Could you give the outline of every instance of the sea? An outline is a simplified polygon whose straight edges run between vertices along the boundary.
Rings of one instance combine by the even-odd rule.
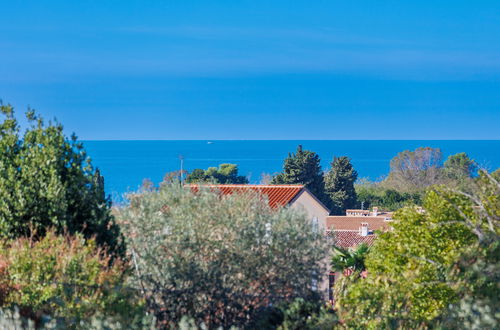
[[[494,170],[500,167],[500,140],[385,140],[307,140],[303,141],[283,140],[192,140],[186,141],[168,140],[158,141],[82,141],[94,166],[99,168],[105,179],[105,189],[114,202],[122,202],[126,194],[137,190],[146,178],[157,184],[161,182],[166,173],[179,170],[182,162],[183,169],[190,171],[196,168],[204,169],[226,163],[238,164],[240,175],[247,176],[251,183],[260,183],[263,174],[272,175],[282,170],[283,161],[289,153],[294,152],[298,145],[302,145],[304,149],[314,151],[320,156],[323,169],[327,171],[334,156],[346,156],[350,157],[359,177],[378,181],[388,174],[391,159],[403,150],[413,150],[419,147],[441,148],[444,160],[451,154],[465,152],[481,166],[489,170]]]

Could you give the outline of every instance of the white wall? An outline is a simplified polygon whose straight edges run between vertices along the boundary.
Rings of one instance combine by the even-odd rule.
[[[290,208],[295,209],[304,210],[308,216],[309,220],[312,222],[313,218],[317,218],[318,222],[318,231],[322,236],[325,232],[326,228],[326,219],[330,212],[319,202],[306,190],[303,190],[299,196],[290,204]],[[328,276],[329,274],[329,266],[330,256],[327,256],[323,262],[326,273],[321,275],[318,282],[318,288],[324,297],[325,300],[328,300],[329,280]]]
[[[292,202],[290,206],[293,209],[304,209],[310,220],[311,220],[315,217],[318,219],[319,229],[324,231],[326,228],[326,219],[329,214],[328,211],[307,191],[305,190],[300,193],[299,197]]]

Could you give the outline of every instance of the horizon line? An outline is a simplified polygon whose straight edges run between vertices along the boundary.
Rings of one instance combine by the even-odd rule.
[[[255,141],[500,141],[500,138],[495,138],[493,139],[78,139],[79,141],[96,142],[152,142],[159,141],[157,142],[166,141],[179,142],[188,141],[199,142],[197,141],[212,142],[225,142],[232,141],[236,142]]]

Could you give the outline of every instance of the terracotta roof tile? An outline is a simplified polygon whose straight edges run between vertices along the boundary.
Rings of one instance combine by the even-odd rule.
[[[373,233],[366,236],[361,236],[357,230],[342,230],[338,231],[327,231],[328,236],[332,237],[332,242],[335,246],[346,248],[355,247],[361,243],[365,243],[370,246],[372,245],[377,236]]]
[[[326,218],[326,225],[327,229],[340,230],[357,230],[361,227],[361,223],[368,223],[369,230],[388,230],[390,227],[392,221],[386,221],[384,217],[362,216],[330,216]]]
[[[217,190],[224,195],[229,195],[235,193],[242,193],[246,191],[255,191],[267,197],[271,208],[276,208],[288,205],[305,187],[302,185],[239,185],[235,184],[223,185],[202,185],[190,184],[185,187],[191,187],[192,190],[198,190],[200,186]]]

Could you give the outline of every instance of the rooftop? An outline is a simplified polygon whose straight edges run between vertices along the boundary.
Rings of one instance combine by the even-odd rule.
[[[327,229],[338,230],[357,230],[361,227],[361,223],[367,223],[370,230],[389,230],[390,228],[391,221],[386,219],[382,216],[328,216],[326,219],[326,225]]]
[[[278,208],[290,204],[304,188],[304,185],[262,185],[240,184],[187,184],[186,187],[190,187],[194,190],[198,190],[200,187],[212,189],[219,191],[222,195],[229,195],[235,193],[243,193],[246,191],[255,191],[267,197],[271,208]]]
[[[332,239],[333,244],[339,247],[346,248],[355,247],[360,244],[364,243],[371,246],[376,238],[376,235],[372,234],[365,236],[360,235],[359,230],[343,230],[337,231],[329,231],[327,232]]]

